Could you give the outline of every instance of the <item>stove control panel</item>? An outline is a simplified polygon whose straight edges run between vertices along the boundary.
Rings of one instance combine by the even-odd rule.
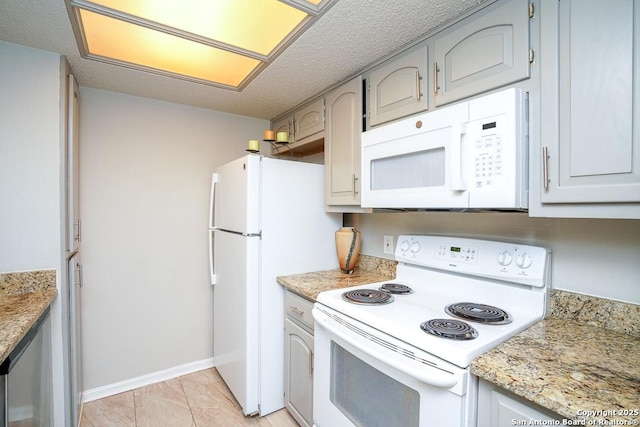
[[[420,235],[402,235],[398,237],[395,255],[397,261],[420,266],[507,281],[535,286],[544,286],[549,277],[550,265],[550,252],[542,247],[486,240],[442,236]]]
[[[478,248],[473,246],[456,246],[446,243],[441,243],[436,246],[435,257],[438,259],[475,264],[477,261]]]

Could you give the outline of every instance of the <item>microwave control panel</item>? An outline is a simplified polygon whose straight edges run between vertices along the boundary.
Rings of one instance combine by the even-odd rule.
[[[519,89],[513,88],[507,90],[469,101],[470,120],[466,128],[466,137],[469,150],[467,173],[467,183],[470,194],[470,208],[515,208],[527,206],[528,171],[526,162],[528,126],[526,116],[527,96]]]
[[[495,185],[497,181],[502,179],[504,175],[504,137],[500,130],[498,116],[474,125],[480,128],[480,132],[475,132],[473,143],[473,175],[472,179],[474,188],[480,188],[487,186]]]

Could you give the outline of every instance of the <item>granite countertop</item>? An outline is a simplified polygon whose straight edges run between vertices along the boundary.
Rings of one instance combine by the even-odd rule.
[[[574,420],[579,425],[638,425],[640,406],[640,305],[627,304],[561,291],[553,291],[551,298],[551,314],[547,318],[475,359],[471,365],[471,372],[480,377],[559,415],[560,419]],[[623,424],[610,424],[617,421]]]
[[[55,298],[57,294],[55,270],[37,271],[0,274],[0,364],[7,357]]]
[[[352,274],[347,274],[342,272],[338,269],[284,276],[277,277],[277,282],[282,285],[287,289],[315,303],[318,294],[324,291],[349,287],[388,280],[395,277],[395,268],[398,262],[385,259],[372,257],[361,254],[359,258],[357,267]]]

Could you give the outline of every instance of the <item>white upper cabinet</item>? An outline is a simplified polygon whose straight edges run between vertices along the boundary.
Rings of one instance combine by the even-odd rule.
[[[433,89],[435,96],[435,105],[438,106],[465,98],[528,78],[530,74],[530,51],[529,32],[530,8],[527,0],[513,0],[492,5],[474,14],[435,36],[433,40],[434,52],[433,70],[434,76]]]
[[[325,110],[325,102],[324,98],[319,98],[297,110],[291,115],[286,116],[276,121],[272,122],[272,129],[275,133],[282,132],[288,132],[288,144],[274,144],[271,151],[272,155],[284,153],[295,156],[303,156],[321,153],[324,148]]]
[[[81,229],[79,193],[79,180],[80,160],[79,151],[80,147],[79,140],[80,136],[79,131],[80,116],[79,91],[78,85],[73,75],[69,73],[68,78],[67,109],[66,117],[67,121],[66,148],[67,153],[66,166],[66,192],[65,190],[67,209],[67,239],[66,250],[70,252],[77,250],[79,248],[81,237]]]
[[[288,135],[288,142],[294,142],[295,140],[293,130],[293,116],[287,116],[272,124],[272,131],[273,129],[276,135],[279,132],[286,132]]]
[[[325,205],[334,207],[327,210],[348,211],[354,206],[360,209],[360,171],[362,119],[362,77],[357,77],[330,92],[326,95],[327,117],[327,124],[324,155],[325,161]]]
[[[323,131],[325,127],[324,98],[321,98],[295,112],[294,116],[295,130],[295,141],[299,141],[303,139]]]
[[[369,75],[367,87],[368,91],[368,100],[369,126],[375,126],[399,118],[421,112],[428,109],[428,100],[426,87],[428,63],[428,48],[427,44],[422,44],[387,61],[372,70]]]
[[[539,189],[543,206],[540,216],[567,216],[613,218],[640,218],[640,89],[640,2],[632,0],[619,0],[608,2],[596,0],[561,0],[543,4],[544,20],[542,70],[541,150],[533,154],[540,171]]]
[[[289,115],[271,123],[271,128],[275,133],[276,136],[278,132],[287,132],[289,144],[295,141],[294,137],[293,126],[293,115]],[[272,142],[271,149],[271,155],[278,155],[286,152],[286,148],[283,147],[283,145]]]

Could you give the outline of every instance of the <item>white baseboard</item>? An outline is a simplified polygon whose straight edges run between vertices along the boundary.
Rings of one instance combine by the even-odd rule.
[[[14,422],[29,420],[33,420],[34,416],[34,411],[33,405],[27,405],[29,406],[24,406],[12,408],[9,408],[8,417],[8,421],[10,425]]]
[[[199,361],[191,362],[186,364],[163,370],[111,384],[91,389],[84,391],[82,399],[84,403],[110,396],[155,383],[161,382],[170,379],[213,367],[213,357]]]

